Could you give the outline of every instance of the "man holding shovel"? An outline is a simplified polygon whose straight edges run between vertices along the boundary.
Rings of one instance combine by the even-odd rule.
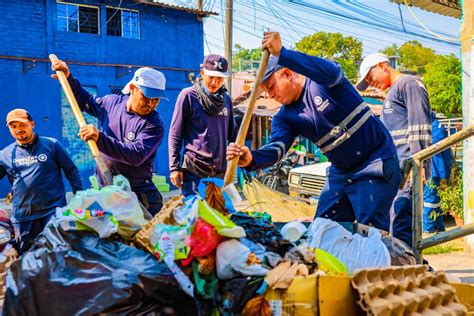
[[[340,65],[333,61],[311,56],[283,48],[279,33],[266,32],[261,45],[269,50],[271,54],[262,83],[262,88],[274,99],[283,104],[282,109],[273,117],[270,142],[259,150],[251,151],[247,148],[232,144],[227,148],[227,160],[239,156],[239,166],[254,170],[269,166],[282,159],[296,137],[300,135],[316,143],[332,164],[328,171],[327,180],[319,199],[316,216],[328,218],[340,222],[354,222],[370,225],[386,231],[389,230],[389,212],[392,201],[397,191],[401,176],[395,147],[388,131],[378,118],[374,116],[352,85],[345,77]]]
[[[181,189],[182,193],[185,197],[196,193],[201,178],[214,177],[223,178],[226,168],[226,148],[228,141],[234,141],[236,130],[231,99],[224,87],[225,78],[228,77],[228,64],[226,59],[220,55],[212,54],[205,56],[200,73],[201,77],[195,82],[193,86],[182,90],[177,99],[170,128],[169,139],[169,155],[170,179],[173,184]],[[180,151],[184,144],[183,163],[180,162]]]
[[[164,133],[164,123],[162,117],[155,110],[159,103],[161,98],[166,98],[165,89],[165,76],[160,72],[151,68],[141,68],[136,71],[132,80],[122,89],[124,96],[114,95],[107,95],[103,97],[94,97],[81,87],[80,82],[71,75],[67,64],[59,59],[52,63],[52,69],[56,71],[60,70],[64,72],[67,78],[78,104],[82,111],[86,112],[98,118],[101,128],[100,132],[92,123],[80,128],[79,137],[85,141],[92,139],[96,142],[99,149],[103,156],[106,163],[112,174],[123,174],[129,181],[132,189],[137,195],[140,201],[153,216],[162,208],[162,197],[152,181],[152,171],[157,149],[162,141]],[[57,79],[57,75],[53,74],[52,77]]]

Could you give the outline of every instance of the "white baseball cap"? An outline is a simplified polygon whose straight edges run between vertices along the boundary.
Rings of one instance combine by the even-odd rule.
[[[164,98],[168,100],[165,90],[166,79],[163,73],[154,69],[147,67],[143,67],[136,70],[133,77],[131,81],[126,84],[122,91],[123,94],[130,94],[130,85],[133,84],[137,86],[142,90],[144,95],[149,99]]]
[[[359,72],[360,78],[357,84],[356,83],[356,88],[361,91],[363,91],[367,89],[369,85],[368,84],[365,80],[369,72],[373,67],[382,62],[389,62],[389,60],[387,56],[383,54],[379,53],[374,53],[365,57],[360,66],[360,68]]]

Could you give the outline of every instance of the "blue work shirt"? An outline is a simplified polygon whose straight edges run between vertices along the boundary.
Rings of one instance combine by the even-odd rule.
[[[81,87],[80,82],[71,75],[68,79],[79,106],[82,110],[98,118],[101,127],[97,145],[110,171],[115,175],[122,174],[129,180],[133,192],[145,192],[156,190],[152,180],[153,165],[157,150],[163,139],[164,131],[164,121],[158,112],[153,111],[145,117],[132,112],[128,112],[126,106],[129,95],[107,95],[103,97],[94,97]]]
[[[171,172],[181,169],[180,159],[181,157],[180,150],[184,143],[184,155],[193,160],[213,168],[218,174],[226,171],[226,148],[229,141],[235,140],[236,130],[232,104],[230,97],[226,94],[224,108],[216,115],[209,115],[203,108],[198,99],[193,87],[189,87],[182,90],[177,99],[170,127],[169,138],[169,168]]]
[[[66,205],[65,190],[61,172],[61,169],[70,183],[74,193],[83,189],[80,175],[77,168],[62,145],[54,138],[35,136],[34,142],[26,145],[21,145],[15,142],[0,151],[0,179],[7,175],[12,184],[13,200],[12,198],[13,221],[18,222],[34,220],[48,215],[55,211],[55,207],[62,207]]]
[[[435,155],[431,158],[432,164],[431,171],[431,175],[433,178],[448,179],[450,178],[452,162],[451,149],[448,148],[442,152]],[[448,136],[445,126],[436,119],[432,122],[432,140],[433,144],[434,144],[444,139]]]
[[[363,103],[363,99],[352,85],[345,77],[340,65],[333,61],[311,56],[282,48],[278,63],[306,77],[303,90],[298,100],[290,104],[283,105],[277,114],[273,117],[270,142],[258,150],[252,151],[253,157],[253,164],[250,169],[259,169],[273,164],[281,159],[288,150],[296,136],[301,135],[316,143],[342,122],[351,113]],[[364,107],[345,128],[340,131],[331,139],[320,145],[322,149],[335,140],[341,137],[364,116],[369,115],[368,119],[351,136],[334,148],[325,153],[334,168],[344,172],[350,171],[378,158],[384,159],[396,157],[396,150],[389,132],[379,119],[371,113],[368,107]]]
[[[401,164],[412,155],[431,145],[431,132],[432,124],[431,109],[428,94],[425,86],[421,80],[415,76],[407,75],[402,75],[391,87],[384,102],[382,110],[381,119],[390,132],[393,138],[397,149],[397,153]],[[424,165],[428,167],[429,161]],[[430,170],[428,168],[425,172]]]

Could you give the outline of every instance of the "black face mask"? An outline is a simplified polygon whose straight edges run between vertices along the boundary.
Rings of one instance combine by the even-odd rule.
[[[193,87],[197,95],[198,100],[206,113],[212,116],[216,115],[222,111],[225,106],[226,89],[223,85],[216,93],[209,92],[205,86],[201,78],[196,81]]]

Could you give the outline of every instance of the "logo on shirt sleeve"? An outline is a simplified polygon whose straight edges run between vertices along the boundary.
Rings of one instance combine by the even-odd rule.
[[[320,112],[324,111],[328,106],[329,104],[329,100],[327,100],[327,99],[323,101],[323,99],[319,96],[315,96],[314,99],[314,101],[317,107],[317,110]]]
[[[387,100],[384,102],[383,109],[383,113],[386,114],[390,114],[394,112],[394,109],[393,109],[389,100]]]
[[[41,162],[45,162],[47,160],[47,156],[45,154],[42,154],[38,155],[38,160]]]
[[[133,132],[129,132],[126,137],[128,141],[131,141],[135,140],[135,136],[136,137],[134,133]]]
[[[228,110],[227,108],[223,108],[218,114],[218,115],[223,116],[228,116]]]

